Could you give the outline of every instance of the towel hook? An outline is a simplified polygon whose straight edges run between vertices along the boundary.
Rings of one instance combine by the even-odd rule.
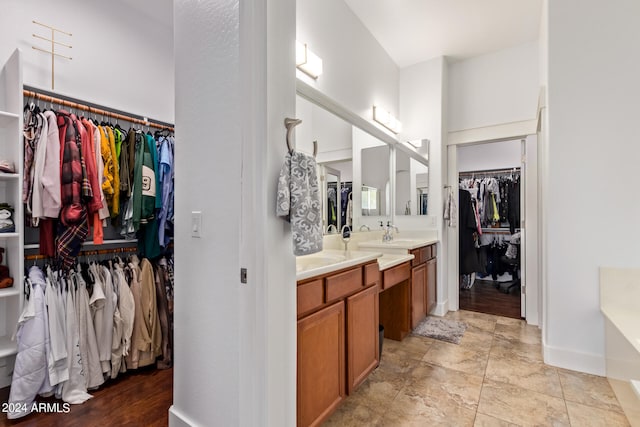
[[[286,137],[286,141],[289,153],[293,153],[293,149],[290,142],[290,136],[292,129],[303,121],[300,119],[285,118],[284,123],[285,126],[287,130]]]

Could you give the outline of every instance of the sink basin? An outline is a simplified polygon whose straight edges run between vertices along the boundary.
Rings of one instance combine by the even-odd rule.
[[[299,272],[323,267],[338,263],[343,261],[347,258],[343,255],[335,254],[317,254],[319,255],[312,254],[314,255],[299,256],[296,260],[296,272]]]
[[[328,249],[311,255],[301,256],[296,257],[296,279],[300,280],[334,271],[376,259],[382,255],[381,251],[370,252],[360,251],[348,251]]]

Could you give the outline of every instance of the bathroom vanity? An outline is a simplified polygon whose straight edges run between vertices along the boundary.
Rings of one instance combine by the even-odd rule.
[[[381,250],[385,253],[384,257],[393,255],[398,256],[407,255],[406,261],[398,265],[392,266],[380,265],[383,272],[382,290],[380,294],[380,315],[381,323],[385,328],[385,337],[396,340],[401,340],[415,328],[436,306],[437,256],[437,247],[434,241],[430,240],[406,239],[397,239],[390,242],[373,241],[360,243],[359,248],[366,250]]]
[[[376,260],[381,253],[350,252],[352,259],[339,261],[327,267],[317,267],[306,271],[330,271],[299,280],[297,284],[297,337],[297,426],[318,425],[332,413],[347,395],[360,385],[379,363],[378,330],[379,319],[378,304],[378,294],[382,278]],[[313,256],[307,256],[307,262],[313,262]],[[342,268],[340,263],[353,265]],[[328,253],[315,258],[326,258]],[[322,251],[338,253],[342,251]]]
[[[318,426],[331,415],[344,399],[356,389],[379,364],[379,324],[383,325],[386,338],[401,340],[424,318],[435,303],[436,247],[431,241],[418,240],[387,242],[382,249],[362,242],[356,251],[325,250],[317,254],[297,258],[297,426]]]

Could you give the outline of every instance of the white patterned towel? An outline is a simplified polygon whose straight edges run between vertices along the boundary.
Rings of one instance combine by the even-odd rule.
[[[302,153],[294,152],[287,154],[278,179],[277,208],[277,216],[283,217],[291,223],[293,239],[293,251],[295,256],[312,254],[321,251],[323,246],[321,205],[315,158]]]
[[[316,172],[316,162],[314,158],[305,154],[295,152],[287,153],[278,178],[278,195],[276,215],[281,216],[291,223],[291,231],[293,235],[293,254],[297,256],[313,254],[322,250],[322,218],[320,198],[320,190],[318,186],[318,176]]]

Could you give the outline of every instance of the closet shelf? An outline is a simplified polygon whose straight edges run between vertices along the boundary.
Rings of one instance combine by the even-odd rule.
[[[8,288],[0,289],[0,299],[2,298],[6,298],[19,295],[21,290],[15,287],[10,287]]]
[[[19,120],[19,115],[17,114],[4,111],[0,111],[0,127],[4,127],[4,126],[17,124]]]
[[[19,174],[15,173],[6,173],[0,172],[0,181],[9,181],[18,180],[19,178]]]
[[[17,354],[17,342],[11,340],[9,336],[4,337],[0,338],[0,358],[11,356]]]
[[[3,240],[17,238],[21,235],[20,234],[15,232],[10,232],[6,233],[0,233],[0,240]]]

